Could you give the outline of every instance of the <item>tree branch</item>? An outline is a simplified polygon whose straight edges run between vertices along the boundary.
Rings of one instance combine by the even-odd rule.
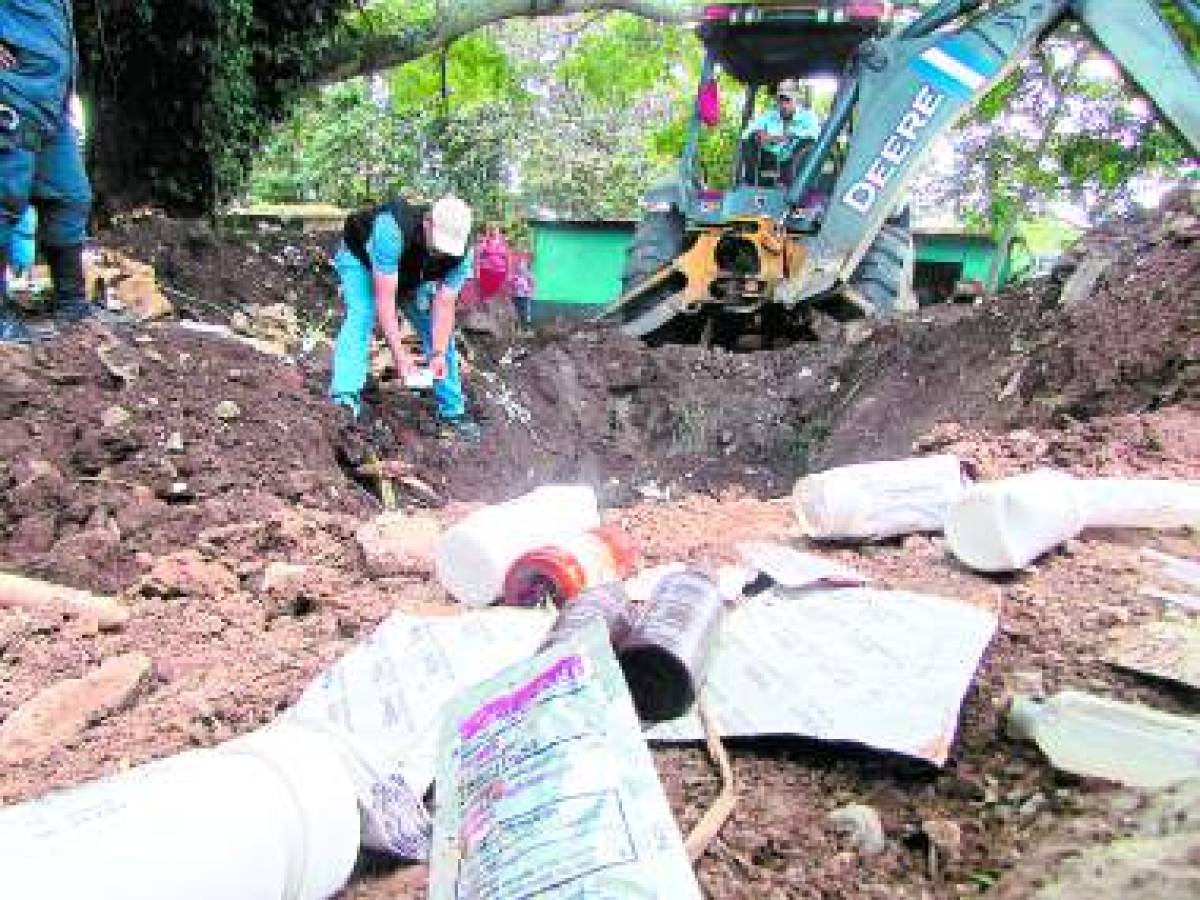
[[[392,68],[448,46],[456,40],[483,26],[509,18],[559,16],[595,10],[623,11],[660,22],[685,22],[695,19],[703,3],[698,0],[458,0],[442,6],[437,17],[424,24],[400,29],[392,33],[372,34],[334,45],[316,66],[319,83],[331,83]]]

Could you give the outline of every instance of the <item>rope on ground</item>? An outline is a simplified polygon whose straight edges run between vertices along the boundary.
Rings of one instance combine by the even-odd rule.
[[[699,715],[704,729],[708,753],[719,768],[722,780],[722,789],[716,800],[701,818],[686,838],[685,845],[689,858],[693,863],[697,862],[720,832],[736,805],[736,782],[730,759],[721,738],[720,725],[702,699],[698,706]]]

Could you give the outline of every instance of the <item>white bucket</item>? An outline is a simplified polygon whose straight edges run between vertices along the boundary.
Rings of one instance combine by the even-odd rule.
[[[0,897],[124,900],[324,900],[344,886],[352,870],[361,838],[355,792],[330,736],[281,723],[210,750],[192,751],[34,801],[0,810]]]
[[[440,582],[460,603],[475,607],[487,606],[500,597],[508,568],[523,554],[564,534],[586,530],[600,524],[599,508],[593,488],[585,485],[547,485],[507,502],[486,507],[473,513],[447,530],[439,540],[435,555],[435,571]]]
[[[960,561],[974,569],[990,572],[1010,571],[1022,568],[1047,551],[1077,535],[1087,523],[1077,482],[1069,475],[1045,468],[1014,477],[974,485],[949,509],[945,524],[945,535],[948,547]]]
[[[969,480],[962,462],[951,454],[901,460],[849,465],[806,476],[797,483],[793,493],[794,509],[802,529],[807,536],[818,539],[879,539],[907,533],[941,531],[947,507],[960,497]]]

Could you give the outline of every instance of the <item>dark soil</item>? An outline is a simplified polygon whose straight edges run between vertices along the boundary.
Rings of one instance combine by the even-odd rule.
[[[123,595],[134,614],[123,630],[99,635],[73,622],[0,607],[0,721],[39,690],[119,652],[142,650],[154,659],[154,679],[134,701],[35,763],[0,773],[0,802],[10,802],[192,746],[211,744],[267,721],[392,609],[447,602],[428,571],[382,577],[367,566],[354,534],[381,509],[378,479],[357,469],[368,446],[387,462],[400,500],[414,515],[449,522],[468,503],[501,499],[553,478],[590,481],[654,562],[728,555],[731,543],[751,535],[795,540],[787,495],[797,475],[816,467],[948,448],[974,460],[990,477],[1049,463],[1083,474],[1137,474],[1194,479],[1200,476],[1200,414],[1196,409],[1200,351],[1200,238],[1182,210],[1095,237],[1093,247],[1118,257],[1090,297],[1068,310],[1057,303],[1068,271],[977,307],[934,308],[897,323],[821,325],[822,341],[754,355],[679,347],[653,350],[599,328],[552,327],[519,339],[476,330],[467,334],[469,396],[486,429],[480,446],[439,438],[428,402],[383,378],[371,390],[370,422],[351,429],[326,400],[328,344],[293,359],[265,355],[232,337],[196,334],[177,324],[86,326],[35,348],[0,350],[0,566],[75,586]],[[999,728],[1002,696],[1013,673],[1038,672],[1050,690],[1070,685],[1195,714],[1195,698],[1117,673],[1100,661],[1107,628],[1157,616],[1153,602],[1138,596],[1137,546],[1149,543],[1180,555],[1200,556],[1196,534],[1087,535],[1025,574],[991,581],[962,571],[929,537],[833,552],[888,585],[966,596],[987,590],[1002,603],[1002,625],[968,696],[951,762],[942,772],[864,751],[787,742],[738,746],[734,754],[741,795],[734,818],[698,867],[706,891],[713,897],[950,897],[979,892],[1015,867],[1050,830],[1102,806],[1104,789],[1055,774],[1033,749],[1012,743]],[[181,313],[225,323],[238,307],[287,302],[329,338],[336,332],[336,291],[326,257],[331,238],[276,231],[219,236],[203,225],[150,216],[126,222],[98,238],[101,245],[153,263]],[[700,749],[671,749],[655,755],[674,809],[686,829],[719,791],[716,771]],[[853,801],[878,809],[890,841],[880,857],[860,858],[825,820],[831,810]],[[347,897],[412,896],[421,874],[368,865]],[[932,874],[920,823],[947,818],[962,831],[961,850]],[[280,586],[269,578],[272,562],[303,565],[303,575]],[[113,359],[137,367],[114,375]]]

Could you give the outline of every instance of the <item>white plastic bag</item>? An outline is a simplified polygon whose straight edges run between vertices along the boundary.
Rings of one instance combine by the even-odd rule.
[[[950,454],[908,459],[849,465],[806,476],[797,483],[793,493],[794,508],[803,532],[815,539],[879,539],[907,533],[941,531],[948,506],[959,498],[970,480],[962,461]]]
[[[536,896],[542,900],[588,897],[700,899],[700,892],[602,624],[595,620],[578,637],[513,666],[495,678],[464,693],[450,705],[439,745],[436,813],[429,897],[433,900],[508,900]]]
[[[1159,479],[1097,478],[1078,480],[1078,486],[1087,528],[1174,528],[1200,525],[1200,482],[1178,481]]]
[[[1080,479],[1048,468],[973,486],[948,512],[945,529],[948,547],[965,564],[980,571],[999,572],[1020,569],[1054,547],[1078,535],[1085,528],[1169,528],[1200,524],[1200,484],[1182,481],[1112,478]]]

